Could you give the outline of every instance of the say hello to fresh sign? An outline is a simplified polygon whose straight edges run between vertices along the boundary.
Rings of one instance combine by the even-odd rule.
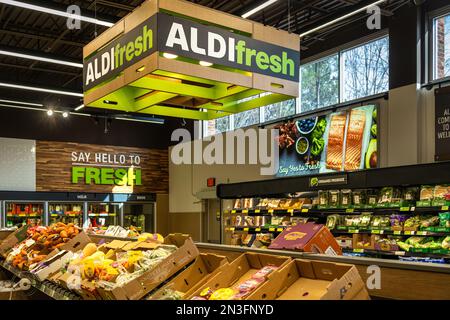
[[[139,155],[102,153],[79,152],[71,152],[72,170],[71,174],[72,180],[72,184],[99,185],[132,186],[142,186],[142,180],[141,159]]]
[[[218,27],[204,25],[187,19],[176,17],[163,13],[158,13],[137,27],[86,59],[84,63],[84,87],[86,91],[116,76],[125,69],[157,51],[175,54],[179,56],[200,61],[205,61],[234,69],[261,74],[292,81],[298,82],[300,57],[299,51],[256,40],[249,37],[237,34]]]

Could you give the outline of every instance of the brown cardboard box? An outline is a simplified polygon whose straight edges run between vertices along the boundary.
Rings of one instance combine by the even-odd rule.
[[[351,265],[317,261],[295,259],[287,265],[271,274],[269,279],[253,293],[249,296],[247,300],[366,300],[370,299],[364,283],[355,266]]]
[[[24,226],[7,236],[0,244],[0,254],[4,257],[6,257],[8,251],[14,247],[17,244],[21,242],[27,238],[27,231],[29,227],[30,226]]]
[[[189,300],[196,296],[199,296],[202,290],[206,288],[210,288],[214,291],[223,288],[228,288],[236,286],[249,279],[262,268],[269,265],[273,265],[279,267],[285,266],[291,261],[290,257],[263,254],[251,253],[245,253],[229,264],[227,268],[218,273],[196,290],[186,296],[186,300]]]
[[[0,243],[5,239],[11,234],[15,231],[0,230]]]
[[[189,296],[190,294],[198,289],[208,280],[218,273],[229,268],[227,257],[218,255],[205,253],[199,255],[193,264],[192,264],[155,293],[147,300],[159,300],[163,297],[163,293],[168,289],[176,291],[181,293],[185,296]]]
[[[341,248],[328,228],[321,224],[309,223],[304,224],[300,224],[286,228],[270,245],[268,249],[281,250],[292,250],[325,254],[332,255],[342,255],[342,250]]]
[[[180,234],[172,234],[165,238],[164,244],[169,245],[176,245],[178,249],[153,269],[149,270],[139,277],[127,283],[121,287],[118,287],[112,290],[97,288],[97,290],[103,300],[139,300],[166,280],[175,274],[196,258],[200,254],[197,247],[189,236]]]

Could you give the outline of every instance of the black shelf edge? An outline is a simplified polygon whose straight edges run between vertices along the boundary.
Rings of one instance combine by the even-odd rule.
[[[217,196],[222,199],[229,199],[259,197],[276,197],[283,194],[289,194],[299,192],[338,189],[356,189],[379,188],[387,186],[418,186],[426,184],[442,184],[450,182],[450,161],[425,164],[406,166],[374,169],[343,173],[319,174],[295,177],[278,178],[274,179],[230,184],[219,184],[217,187]],[[317,176],[331,178],[344,175],[347,175],[347,184],[316,187],[310,187],[310,179]]]

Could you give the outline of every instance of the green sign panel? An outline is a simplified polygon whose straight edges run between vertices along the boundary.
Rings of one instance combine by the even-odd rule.
[[[128,67],[157,51],[179,55],[178,56],[196,61],[204,61],[232,69],[262,74],[295,82],[299,82],[299,73],[300,55],[299,51],[256,40],[250,37],[237,34],[219,27],[205,25],[197,22],[163,13],[158,13],[131,31],[113,41],[107,46],[94,54],[84,61],[84,90],[88,91],[98,85],[112,79]]]
[[[104,185],[127,186],[142,186],[142,173],[141,169],[129,168],[107,168],[85,167],[72,167],[72,184],[78,184],[83,183],[87,185]]]

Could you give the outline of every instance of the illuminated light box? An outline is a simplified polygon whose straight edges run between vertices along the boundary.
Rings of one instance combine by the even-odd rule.
[[[201,120],[210,120],[298,97],[299,89],[300,38],[295,35],[188,2],[179,0],[153,0],[145,2],[138,8],[90,43],[84,49],[84,105],[91,107],[129,112]]]

